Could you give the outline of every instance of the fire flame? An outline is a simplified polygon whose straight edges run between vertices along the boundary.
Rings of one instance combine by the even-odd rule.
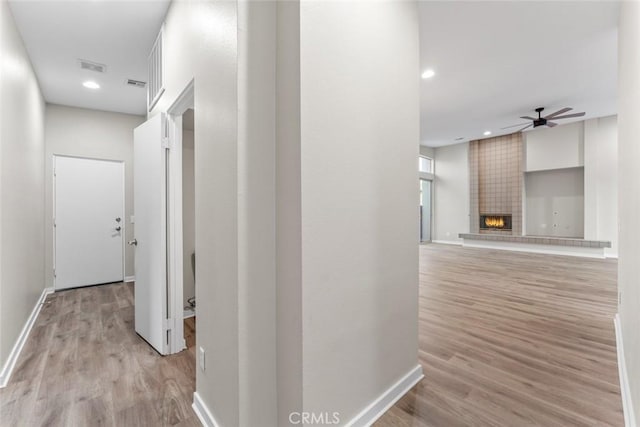
[[[498,228],[503,228],[505,225],[503,217],[497,216],[489,216],[485,217],[484,222],[487,227]]]

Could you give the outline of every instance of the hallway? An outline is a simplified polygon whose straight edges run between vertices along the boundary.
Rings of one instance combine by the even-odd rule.
[[[199,422],[191,407],[195,385],[195,360],[192,348],[172,356],[161,357],[134,332],[133,283],[119,283],[58,292],[48,297],[20,356],[8,386],[0,391],[0,425],[5,426],[132,426],[200,426]]]

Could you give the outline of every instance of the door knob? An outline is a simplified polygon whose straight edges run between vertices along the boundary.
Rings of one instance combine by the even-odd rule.
[[[134,239],[130,241],[129,240],[128,245],[133,245],[137,246],[138,242],[137,243],[137,239]]]
[[[117,231],[121,231],[121,227],[119,226],[118,226],[114,229]]]

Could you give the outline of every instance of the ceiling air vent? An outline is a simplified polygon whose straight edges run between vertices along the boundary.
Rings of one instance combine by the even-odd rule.
[[[132,79],[127,79],[125,83],[127,85],[136,87],[141,88],[145,88],[146,86],[146,82],[136,80]]]
[[[79,59],[80,68],[96,72],[103,73],[106,71],[106,65],[97,63],[90,61]]]

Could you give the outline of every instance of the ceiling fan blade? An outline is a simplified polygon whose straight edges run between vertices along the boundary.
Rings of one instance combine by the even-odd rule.
[[[577,113],[560,116],[553,117],[553,120],[564,119],[568,118],[581,117],[585,115],[585,112],[580,112],[582,113]]]
[[[507,129],[515,127],[527,125],[529,123],[520,123],[522,124],[518,124],[505,127],[501,128],[502,129]]]
[[[532,124],[528,124],[528,125],[518,130],[518,132],[520,132],[534,125]]]
[[[553,122],[547,121],[546,125],[549,127],[553,127],[558,126],[556,125],[558,124]]]
[[[561,109],[544,117],[546,119],[550,119],[567,112],[573,109],[571,107],[567,107],[562,109]]]
[[[528,120],[537,120],[537,118],[535,118],[528,116],[521,116],[520,118]]]

